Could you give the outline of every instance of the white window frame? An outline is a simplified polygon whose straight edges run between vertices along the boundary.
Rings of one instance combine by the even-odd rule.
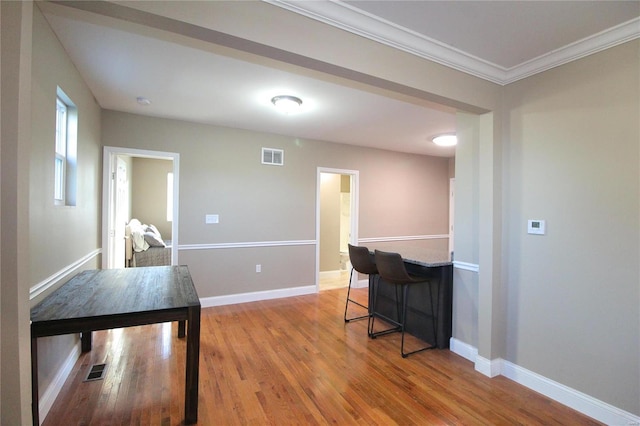
[[[54,200],[57,205],[65,205],[66,176],[67,160],[67,150],[68,118],[68,106],[58,95],[56,98],[56,122],[55,145],[54,181]]]
[[[77,142],[78,112],[76,106],[66,94],[58,86],[56,96],[56,120],[54,157],[54,185],[53,192],[54,204],[57,206],[75,206],[77,199]]]

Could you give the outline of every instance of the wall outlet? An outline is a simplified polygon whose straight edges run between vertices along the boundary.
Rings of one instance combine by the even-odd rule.
[[[260,273],[261,271],[261,264],[256,264],[256,273]]]
[[[205,215],[205,223],[208,224],[215,224],[219,223],[219,215],[215,214],[209,214]]]

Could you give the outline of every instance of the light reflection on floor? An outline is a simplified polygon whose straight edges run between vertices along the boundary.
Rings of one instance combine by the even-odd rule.
[[[160,343],[161,357],[166,360],[171,354],[172,332],[172,324],[174,324],[170,322],[161,324],[161,336]]]

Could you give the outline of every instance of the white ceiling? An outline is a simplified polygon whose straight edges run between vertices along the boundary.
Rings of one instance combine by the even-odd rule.
[[[455,113],[452,109],[408,101],[400,96],[391,97],[336,82],[245,61],[191,46],[150,31],[138,31],[114,19],[96,19],[92,13],[49,3],[43,9],[45,16],[101,106],[108,109],[285,135],[293,137],[375,147],[427,155],[452,156],[456,150],[437,147],[428,141],[432,135],[455,131]],[[501,84],[573,59],[629,39],[640,37],[640,1],[498,2],[381,1],[333,2],[267,0],[273,4],[397,47]],[[303,98],[303,112],[289,116],[278,113],[269,102],[272,96],[290,94]],[[151,106],[141,106],[135,102],[138,95],[151,99]]]

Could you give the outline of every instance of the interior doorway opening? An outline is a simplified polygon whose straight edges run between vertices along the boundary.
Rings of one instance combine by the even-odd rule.
[[[351,269],[348,253],[348,243],[357,244],[357,172],[347,170],[319,169],[318,176],[317,250],[317,270],[318,274],[317,287],[319,291],[323,290],[346,287],[349,281]]]
[[[165,188],[167,193],[167,202],[162,206],[155,207],[167,221],[165,235],[170,235],[171,243],[171,265],[178,264],[179,192],[179,154],[175,153],[112,147],[105,147],[103,161],[103,223],[102,227],[103,245],[102,268],[109,269],[125,267],[125,225],[132,217],[132,188],[131,180],[133,160],[149,162],[168,163],[167,172],[163,174],[160,186]]]

